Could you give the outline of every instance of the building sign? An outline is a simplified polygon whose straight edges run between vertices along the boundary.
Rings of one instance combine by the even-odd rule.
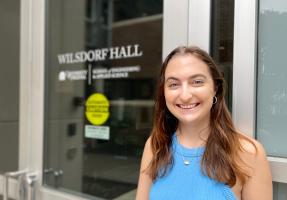
[[[139,72],[141,71],[141,67],[138,65],[135,66],[130,66],[118,67],[106,68],[102,67],[93,69],[92,70],[90,66],[88,70],[70,70],[60,71],[58,75],[58,80],[60,81],[64,81],[68,80],[72,81],[77,80],[84,80],[89,79],[87,80],[96,79],[109,79],[124,78],[128,78],[130,73]]]
[[[59,54],[58,56],[58,60],[59,64],[71,64],[76,63],[91,62],[108,60],[121,59],[126,58],[139,57],[143,55],[143,52],[139,50],[139,46],[140,45],[137,44],[133,45],[129,45],[117,47],[105,48],[91,50],[87,51],[83,51],[72,53]]]
[[[126,78],[128,77],[130,72],[139,72],[140,70],[140,66],[128,66],[124,67],[114,67],[109,69],[105,68],[92,69],[94,70],[92,71],[93,75],[92,78],[95,79],[102,79],[119,78]]]

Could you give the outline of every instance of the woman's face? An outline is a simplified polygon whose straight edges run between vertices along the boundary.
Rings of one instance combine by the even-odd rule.
[[[213,104],[213,98],[216,93],[213,80],[206,64],[202,61],[193,55],[189,54],[183,55],[175,55],[169,62],[166,68],[165,74],[164,93],[167,107],[172,114],[179,120],[179,123],[188,124],[195,123],[200,123],[204,122],[209,123],[210,115],[210,111]]]

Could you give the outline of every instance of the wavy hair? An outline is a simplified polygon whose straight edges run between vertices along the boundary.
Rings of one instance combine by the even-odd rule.
[[[157,91],[155,102],[154,123],[151,135],[151,146],[153,157],[148,168],[149,175],[151,176],[152,180],[164,176],[172,165],[173,161],[171,149],[172,137],[178,126],[178,120],[167,108],[164,94],[165,74],[166,68],[170,60],[176,55],[191,55],[195,56],[207,65],[214,83],[217,99],[217,103],[212,106],[210,117],[210,134],[207,140],[204,153],[201,162],[201,168],[204,173],[211,178],[229,185],[231,187],[235,185],[237,178],[244,184],[249,175],[242,167],[242,161],[238,153],[243,150],[239,139],[244,139],[249,141],[255,146],[253,142],[249,139],[236,131],[225,101],[225,82],[222,74],[212,58],[204,51],[197,47],[192,47],[180,46],[172,51],[163,62],[158,82]]]

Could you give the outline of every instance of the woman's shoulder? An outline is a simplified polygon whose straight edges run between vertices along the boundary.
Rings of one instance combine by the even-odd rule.
[[[239,139],[240,143],[241,146],[243,151],[242,151],[244,155],[247,155],[255,157],[262,157],[260,156],[266,157],[265,151],[263,146],[260,142],[253,138],[252,137],[240,132],[239,135],[240,135]]]
[[[241,133],[240,134],[240,141],[241,149],[239,153],[241,159],[246,165],[248,170],[251,174],[252,177],[252,175],[258,167],[264,167],[264,166],[268,167],[268,163],[267,158],[264,147],[263,146],[260,142],[253,138],[245,134]]]
[[[146,142],[144,148],[143,154],[142,161],[146,167],[147,167],[152,159],[153,156],[151,144],[151,137],[149,137]]]
[[[152,184],[152,180],[150,176],[149,171],[147,170],[152,159],[151,140],[150,136],[146,141],[142,157],[141,165],[137,191],[136,198],[136,200],[148,199],[149,198],[149,194],[150,188]]]
[[[257,199],[272,200],[272,179],[268,160],[263,146],[260,142],[253,138],[240,132],[240,139],[241,148],[239,152],[239,157],[241,162],[243,162],[242,168],[248,175],[247,181],[243,184],[239,181],[233,189],[238,195],[242,199]],[[263,191],[259,193],[258,191]]]
[[[151,151],[151,136],[149,136],[145,143],[144,149],[146,149]]]
[[[241,194],[242,199],[257,199],[272,200],[272,178],[268,160],[263,146],[260,142],[249,136],[245,135],[241,135],[240,139],[240,143],[243,151],[240,151],[240,157],[246,167],[245,169],[249,176],[245,183],[242,185],[242,189]],[[259,194],[258,191],[262,191]]]

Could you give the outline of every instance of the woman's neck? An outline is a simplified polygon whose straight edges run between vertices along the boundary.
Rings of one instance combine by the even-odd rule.
[[[191,125],[179,124],[178,128],[176,131],[177,137],[179,141],[183,146],[192,148],[195,147],[203,146],[205,145],[207,140],[210,133],[210,129],[209,122],[208,124],[204,124],[200,125],[201,124],[195,125]]]

